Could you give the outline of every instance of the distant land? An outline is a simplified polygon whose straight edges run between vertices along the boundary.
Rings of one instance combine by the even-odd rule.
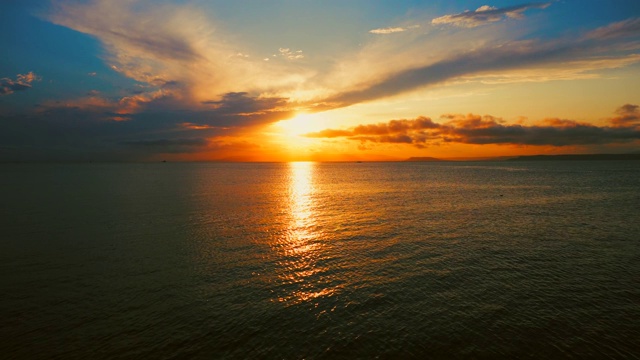
[[[509,161],[567,161],[569,160],[574,161],[597,160],[640,160],[640,154],[636,153],[626,154],[578,154],[556,155],[543,155],[519,156],[507,160]]]
[[[640,153],[628,153],[624,154],[573,154],[551,155],[534,155],[502,157],[481,157],[459,158],[445,158],[423,157],[411,157],[405,160],[407,162],[441,162],[464,161],[577,161],[600,160],[640,160]]]
[[[404,161],[411,162],[437,162],[448,161],[450,160],[446,160],[432,157],[411,157],[407,159]]]
[[[509,160],[514,158],[514,156],[502,156],[500,157],[464,157],[446,158],[424,157],[411,157],[403,161],[408,162],[464,162],[471,161],[469,162],[478,161],[500,161]]]

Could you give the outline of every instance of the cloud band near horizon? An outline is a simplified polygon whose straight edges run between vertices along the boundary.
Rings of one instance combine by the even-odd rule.
[[[410,144],[420,148],[445,143],[511,145],[553,146],[558,147],[576,145],[597,145],[623,143],[640,140],[640,113],[638,105],[626,104],[616,110],[616,116],[609,119],[609,126],[600,126],[569,120],[553,118],[546,119],[536,125],[506,124],[502,119],[488,115],[483,116],[477,115],[446,114],[441,116],[443,123],[438,123],[427,117],[420,117],[410,120],[391,120],[385,123],[362,125],[347,129],[329,129],[304,135],[313,138],[342,138],[364,142]]]

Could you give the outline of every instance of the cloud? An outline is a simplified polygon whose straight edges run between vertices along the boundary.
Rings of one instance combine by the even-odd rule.
[[[551,64],[545,64],[535,65],[525,68],[521,68],[483,72],[478,74],[463,76],[461,81],[478,81],[485,84],[502,84],[520,82],[540,82],[585,79],[593,79],[601,77],[597,70],[622,68],[640,62],[640,54],[632,54],[628,55],[608,56],[594,56],[583,59],[569,60]]]
[[[287,105],[287,99],[278,97],[256,97],[243,92],[224,94],[221,100],[207,101],[197,107],[186,109],[175,106],[175,98],[171,94],[164,96],[161,90],[154,96],[150,97],[146,94],[127,96],[120,99],[110,99],[97,96],[89,96],[74,100],[50,102],[40,105],[33,119],[39,122],[62,128],[80,123],[81,128],[93,131],[88,137],[124,144],[131,138],[137,139],[151,135],[165,139],[182,138],[187,133],[198,133],[198,137],[223,135],[228,136],[252,127],[292,117],[294,113]]]
[[[123,157],[146,158],[156,153],[201,153],[209,151],[229,151],[237,145],[213,145],[219,137],[232,137],[225,144],[237,144],[232,138],[263,125],[292,117],[294,113],[288,96],[279,96],[291,88],[298,88],[310,74],[300,67],[292,69],[284,62],[266,62],[238,43],[233,35],[226,34],[201,10],[191,5],[142,0],[114,2],[106,0],[79,1],[75,0],[56,0],[47,20],[95,37],[105,48],[104,59],[112,69],[138,82],[136,90],[122,97],[94,92],[83,98],[43,103],[30,121],[13,126],[13,138],[34,143],[19,126],[58,129],[75,128],[54,141],[41,132],[39,144],[33,146],[49,149],[52,144],[62,149],[78,149],[81,143],[87,152],[93,151]],[[289,60],[298,60],[304,57],[303,51],[281,48],[279,55]],[[209,145],[205,146],[203,142],[192,142],[193,138],[209,140]]]
[[[117,98],[118,99],[102,97],[100,92],[96,90],[89,91],[86,96],[79,98],[65,100],[47,101],[38,105],[37,112],[55,111],[60,109],[79,110],[84,110],[93,112],[97,115],[109,115],[108,119],[112,120],[121,121],[130,120],[133,114],[143,111],[150,104],[154,102],[157,104],[163,99],[171,98],[171,91],[161,87],[160,89],[149,92],[138,92],[134,94]],[[99,119],[104,120],[104,116]]]
[[[250,154],[257,149],[243,137],[266,124],[293,117],[294,113],[289,107],[287,98],[251,95],[245,92],[223,94],[221,98],[198,104],[188,108],[176,103],[179,99],[172,93],[145,98],[146,93],[119,98],[107,97],[97,93],[77,99],[44,102],[33,111],[22,113],[0,113],[0,145],[13,150],[0,152],[0,161],[12,160],[59,161],[83,161],[88,159],[114,161],[153,160],[164,154],[185,154],[184,160],[197,158],[203,160],[234,156],[234,151],[239,151],[246,160],[261,154]]]
[[[197,27],[203,26],[202,17],[191,9],[162,5],[153,8],[146,6],[144,2],[127,1],[116,4],[102,0],[86,2],[74,1],[54,1],[54,11],[49,18],[53,22],[97,37],[107,46],[108,50],[115,53],[114,66],[118,61],[122,66],[134,65],[135,57],[152,57],[158,60],[167,59],[178,61],[185,61],[198,59],[203,57],[202,49],[190,37]],[[186,16],[192,16],[194,27],[184,21]],[[201,27],[201,36],[208,36],[209,28]],[[186,25],[183,29],[170,30],[170,26],[180,25]]]
[[[24,91],[30,89],[32,82],[41,80],[41,77],[36,74],[32,72],[29,72],[25,74],[17,74],[15,81],[9,78],[0,78],[0,96],[5,95],[9,95],[17,91]]]
[[[14,81],[8,78],[4,78],[0,79],[0,95],[8,95],[13,93],[16,91],[23,91],[31,88],[30,84],[25,84]]]
[[[411,120],[392,120],[386,123],[360,125],[350,129],[335,130],[329,129],[314,133],[305,134],[309,138],[333,138],[340,137],[363,142],[412,144],[421,148],[426,146],[445,143],[515,145],[553,146],[558,147],[576,145],[596,145],[622,143],[640,140],[640,115],[637,105],[626,104],[615,112],[621,116],[610,119],[612,126],[598,126],[565,119],[546,119],[537,125],[527,126],[520,124],[506,124],[502,119],[488,115],[483,116],[477,115],[446,114],[441,116],[442,123],[437,123],[426,117],[421,117]]]
[[[629,30],[610,33],[605,40],[588,35],[576,38],[565,38],[543,42],[538,40],[508,40],[493,42],[485,40],[473,48],[465,50],[458,50],[443,57],[392,72],[387,69],[379,69],[383,75],[370,78],[367,82],[342,86],[345,90],[315,101],[324,109],[341,107],[400,94],[428,86],[464,78],[484,79],[495,82],[532,81],[547,81],[552,79],[545,75],[545,71],[551,70],[557,74],[563,73],[563,79],[586,78],[595,76],[592,71],[626,66],[640,61],[638,54],[626,54],[619,49],[628,45],[635,49],[633,42],[625,43],[625,38],[634,31],[636,36],[640,36],[640,31]],[[348,76],[346,70],[343,75]]]
[[[462,38],[453,34],[418,34],[394,39],[389,46],[382,46],[375,40],[358,55],[337,62],[334,70],[323,73],[305,70],[300,66],[293,67],[286,62],[268,61],[258,56],[245,57],[250,54],[223,32],[197,8],[188,5],[179,7],[166,3],[159,5],[146,1],[115,3],[105,0],[86,1],[58,0],[54,11],[49,17],[51,21],[94,36],[103,43],[108,53],[106,60],[118,71],[131,78],[150,85],[143,93],[120,100],[122,109],[113,112],[130,113],[143,110],[145,104],[162,98],[165,106],[172,103],[172,109],[207,111],[202,106],[211,101],[230,101],[222,98],[228,94],[245,92],[255,98],[286,98],[290,106],[303,106],[315,111],[349,105],[394,95],[431,85],[463,78],[490,83],[521,81],[548,81],[545,71],[551,67],[565,79],[594,77],[593,70],[628,64],[638,60],[621,53],[598,63],[594,58],[606,51],[608,45],[601,41],[592,39],[590,48],[582,38],[542,42],[533,40],[513,41],[496,38],[494,34],[476,30],[473,36]],[[530,8],[544,8],[551,3],[545,2],[495,9],[484,5],[475,11],[450,16],[473,19],[490,16],[515,17]],[[275,56],[291,60],[303,59],[305,55],[302,51],[282,47]],[[255,110],[247,109],[236,113],[255,114]],[[516,72],[532,68],[529,74]],[[162,83],[179,85],[169,88]],[[242,53],[242,61],[236,58]],[[415,26],[401,27],[406,30]]]
[[[524,11],[531,9],[544,9],[552,4],[549,2],[543,3],[532,3],[502,8],[498,8],[485,5],[473,11],[466,11],[462,13],[446,15],[433,19],[431,23],[435,25],[445,24],[460,27],[472,28],[499,21],[505,18],[522,19]]]
[[[219,117],[232,117],[237,119],[244,118],[244,121],[236,121],[236,126],[244,124],[251,119],[256,122],[269,123],[288,118],[294,114],[293,109],[288,106],[288,99],[279,97],[259,97],[251,96],[245,92],[231,92],[223,95],[221,100],[210,101],[206,101],[202,103],[211,106],[212,110],[207,110],[214,113]]]
[[[617,127],[633,127],[640,128],[640,110],[638,105],[626,104],[616,110],[617,116],[610,119],[612,126]]]
[[[179,126],[187,129],[196,130],[202,130],[215,128],[213,126],[204,124],[197,124],[186,122],[184,123],[180,123]]]
[[[496,71],[531,65],[561,57],[569,49],[536,44],[529,42],[512,42],[498,46],[478,49],[455,55],[426,65],[399,71],[359,89],[343,92],[323,100],[323,102],[332,104],[336,107],[345,106],[398,94],[422,87],[439,83],[462,76],[488,71]]]
[[[288,48],[279,48],[279,54],[283,57],[289,60],[297,60],[302,59],[305,57],[302,50],[298,50],[294,51]]]
[[[390,34],[394,33],[403,32],[407,30],[407,28],[399,27],[386,27],[388,28],[383,28],[373,29],[369,31],[369,33],[376,34]]]
[[[221,114],[214,109],[205,111],[172,110],[162,111],[164,99],[155,100],[145,105],[143,111],[123,115],[112,112],[112,102],[104,99],[86,99],[84,103],[50,103],[39,107],[37,112],[26,114],[0,114],[0,145],[13,150],[0,153],[0,161],[12,160],[29,161],[82,161],[90,159],[100,161],[123,161],[153,160],[158,154],[189,154],[193,155],[215,151],[232,152],[232,147],[213,146],[214,142],[226,137],[231,142],[252,126],[261,123],[260,116],[242,116],[231,114]],[[209,154],[201,160],[215,158],[217,154]],[[124,117],[128,121],[113,121],[118,117]],[[186,122],[190,126],[180,126]],[[212,144],[206,145],[205,140]]]
[[[26,74],[18,74],[17,77],[17,81],[20,83],[30,84],[34,81],[38,81],[42,78],[32,72],[30,72]]]
[[[599,28],[588,33],[587,37],[594,39],[615,39],[628,37],[633,36],[637,36],[640,32],[640,18],[631,18],[626,20],[618,22]]]
[[[104,47],[103,58],[112,69],[138,82],[136,92],[89,92],[86,97],[42,103],[35,111],[16,116],[0,113],[0,144],[40,149],[44,153],[98,153],[128,159],[166,151],[192,154],[241,148],[235,136],[240,136],[266,124],[293,117],[296,109],[306,108],[316,111],[350,105],[395,95],[436,84],[475,81],[490,83],[521,81],[546,81],[558,74],[567,79],[594,76],[599,69],[627,66],[640,60],[628,38],[638,33],[634,19],[594,30],[582,37],[551,40],[512,40],[526,37],[522,29],[497,33],[493,27],[476,27],[473,32],[450,31],[438,26],[429,26],[420,31],[407,31],[411,26],[399,27],[405,31],[401,36],[370,36],[367,43],[347,55],[332,58],[324,71],[311,70],[312,61],[298,61],[307,55],[301,50],[282,47],[268,60],[240,43],[238,37],[226,33],[205,12],[183,2],[179,5],[147,0],[114,2],[106,0],[55,0],[49,21],[94,37]],[[366,125],[350,129],[326,130],[316,136],[353,138],[369,145],[376,141],[424,146],[436,142],[459,141],[484,141],[477,135],[482,131],[518,133],[516,127],[495,121],[482,128],[452,123],[463,119],[453,117],[435,122],[428,118],[387,122],[384,126]],[[585,125],[569,126],[560,122],[536,125],[556,131],[599,131],[610,137],[612,133],[627,134],[634,125],[633,110],[615,115],[620,119],[609,127],[591,129]],[[521,16],[527,9],[544,7],[545,2],[500,9],[483,7],[474,11],[475,20]],[[26,90],[38,76],[26,74],[2,81],[2,93]],[[374,34],[392,34],[399,28],[389,27]],[[485,140],[506,141],[495,134]],[[475,132],[464,135],[464,129]]]
[[[150,86],[161,86],[163,82],[174,81],[184,84],[181,95],[183,103],[198,102],[199,97],[212,97],[219,93],[226,92],[231,80],[229,75],[233,76],[245,61],[235,61],[231,58],[238,52],[214,36],[214,27],[201,13],[189,6],[179,7],[164,3],[156,6],[146,1],[125,1],[116,3],[104,0],[85,2],[70,0],[59,0],[54,2],[54,8],[47,18],[52,22],[92,36],[102,43],[106,51],[104,59],[112,69],[130,78]]]
[[[188,107],[223,94],[240,89],[258,94],[267,91],[280,90],[298,86],[310,73],[302,69],[292,70],[284,65],[266,62],[245,49],[235,39],[234,35],[226,33],[202,11],[193,5],[146,1],[124,1],[94,0],[89,2],[77,0],[56,0],[47,19],[52,22],[92,36],[102,43],[106,51],[105,59],[112,69],[134,80],[155,86],[157,79],[181,83],[181,91],[172,94],[183,106]],[[282,56],[291,60],[302,59],[304,55],[301,50],[282,49]]]
[[[117,103],[99,96],[99,93],[92,89],[87,96],[70,100],[60,101],[48,101],[38,105],[37,108],[38,112],[42,113],[50,110],[63,109],[97,111],[111,111],[117,107]]]

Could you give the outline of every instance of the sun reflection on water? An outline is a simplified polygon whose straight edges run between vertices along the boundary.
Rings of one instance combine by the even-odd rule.
[[[291,174],[289,188],[290,212],[293,220],[292,225],[298,238],[305,238],[309,235],[308,228],[313,223],[313,204],[312,197],[313,187],[312,180],[314,163],[308,162],[291,162],[290,167]]]
[[[279,277],[287,292],[278,297],[279,301],[293,304],[312,300],[319,297],[331,296],[336,292],[335,288],[328,287],[323,276],[328,270],[327,266],[320,263],[324,255],[323,233],[318,230],[317,215],[318,204],[315,199],[317,190],[314,185],[314,177],[316,169],[316,164],[312,162],[291,162],[289,166],[288,200],[289,220],[287,231],[279,241],[278,247],[281,254]]]

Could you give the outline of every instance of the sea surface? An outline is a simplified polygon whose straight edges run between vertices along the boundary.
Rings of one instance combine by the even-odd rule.
[[[640,359],[640,161],[393,163],[270,163],[0,164],[0,359],[294,359],[499,358]]]

